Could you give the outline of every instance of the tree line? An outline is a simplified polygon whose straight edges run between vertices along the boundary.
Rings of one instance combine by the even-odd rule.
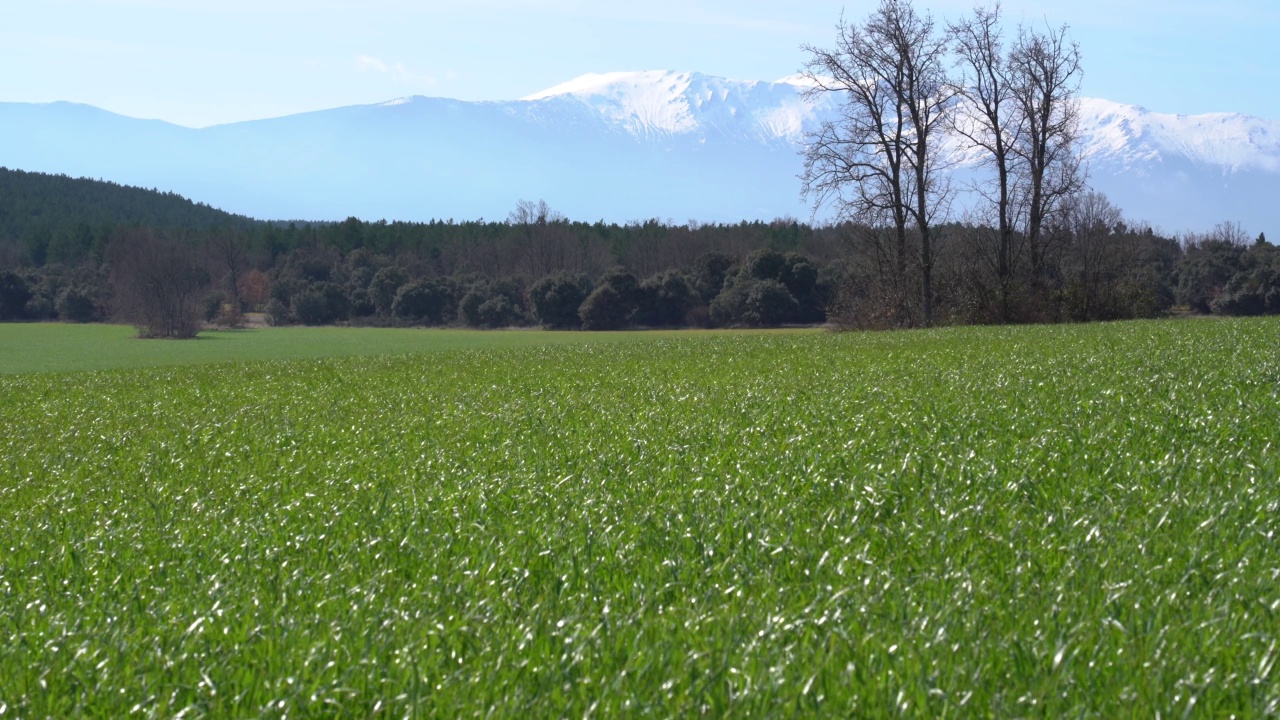
[[[505,221],[410,223],[260,224],[199,230],[131,224],[109,228],[100,255],[90,250],[73,263],[23,261],[0,266],[0,320],[133,321],[146,336],[187,337],[208,322],[237,326],[248,312],[262,312],[273,323],[583,328],[754,326],[831,323],[860,329],[901,326],[901,295],[884,293],[882,267],[857,248],[876,229],[852,222],[816,227],[792,220],[716,225],[645,222],[626,225],[572,222],[539,203],[521,203]],[[1147,227],[1133,226],[1103,196],[1085,193],[1072,201],[1042,252],[1042,272],[1036,292],[1020,289],[1012,321],[1061,322],[1157,317],[1178,306],[1194,312],[1228,314],[1280,313],[1280,252],[1262,236],[1251,238],[1237,224],[1223,223],[1210,233],[1169,238]],[[992,283],[986,254],[998,227],[944,222],[934,229],[942,251],[936,266],[935,323],[997,322],[1010,296],[1004,286]]]
[[[414,223],[365,222],[352,218],[340,223],[239,223],[202,229],[134,223],[102,226],[77,254],[57,262],[27,252],[31,245],[23,236],[1,236],[0,318],[11,320],[125,320],[137,324],[144,336],[187,337],[206,322],[237,325],[247,312],[262,312],[274,324],[457,325],[475,327],[535,326],[585,329],[819,323],[843,278],[839,231],[834,228],[813,228],[790,219],[729,225],[671,224],[653,220],[624,224],[571,222],[542,202],[520,202],[506,220]]]

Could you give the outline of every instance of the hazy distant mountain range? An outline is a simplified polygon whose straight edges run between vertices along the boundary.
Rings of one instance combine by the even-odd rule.
[[[516,101],[475,102],[419,97],[197,129],[125,117],[84,105],[0,103],[0,167],[98,178],[175,192],[232,212],[261,218],[322,220],[347,218],[403,220],[501,218],[521,199],[542,199],[573,219],[623,221],[649,218],[729,222],[790,216],[807,219],[812,211],[799,198],[800,147],[805,131],[836,107],[830,99],[808,104],[800,81],[742,82],[693,73],[659,71],[589,75]],[[1093,183],[1131,216],[1167,231],[1203,230],[1222,220],[1239,220],[1251,231],[1280,230],[1280,122],[1233,114],[1173,116],[1098,99],[1082,100],[1083,140]]]

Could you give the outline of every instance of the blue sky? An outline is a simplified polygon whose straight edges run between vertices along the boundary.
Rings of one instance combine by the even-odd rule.
[[[850,20],[866,16],[875,1],[647,0],[266,0],[3,0],[0,4],[0,101],[43,102],[69,99],[136,117],[157,118],[196,127],[422,94],[473,100],[514,99],[589,72],[653,69],[693,70],[740,79],[772,80],[797,72],[804,59],[799,44],[830,45],[842,8]],[[1068,24],[1083,50],[1086,70],[1083,93],[1175,114],[1233,110],[1280,120],[1280,61],[1273,47],[1280,30],[1280,0],[1070,0],[1004,0],[1010,22]],[[917,7],[943,18],[955,17],[974,5],[972,0],[917,0]]]

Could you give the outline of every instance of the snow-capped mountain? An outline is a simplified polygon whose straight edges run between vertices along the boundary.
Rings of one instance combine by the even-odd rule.
[[[709,135],[768,144],[802,142],[805,130],[811,127],[820,110],[829,106],[830,102],[807,102],[800,96],[801,82],[797,77],[775,82],[744,82],[686,72],[650,71],[590,74],[521,99],[528,103],[570,98],[592,109],[609,122],[625,129],[636,137],[661,139],[665,136],[693,136],[704,142]]]
[[[1254,170],[1280,173],[1280,123],[1238,114],[1219,113],[1191,116],[1154,113],[1143,108],[1099,99],[1087,98],[1081,101],[1081,115],[1084,138],[1081,149],[1091,158],[1117,163],[1121,167],[1137,168],[1143,164],[1171,158],[1182,158],[1204,165],[1221,166],[1226,173]]]
[[[540,199],[575,219],[625,221],[649,218],[731,222],[787,216],[809,218],[812,210],[799,198],[800,151],[805,133],[838,109],[838,99],[829,95],[812,102],[803,98],[804,80],[795,76],[774,82],[744,82],[686,72],[653,71],[588,75],[511,102],[473,102],[417,97],[195,130],[155,121],[136,120],[77,104],[0,104],[0,165],[27,170],[81,175],[173,191],[237,213],[267,218],[339,219],[352,215],[368,219],[501,218],[520,199]],[[1086,99],[1081,102],[1082,140],[1094,184],[1134,217],[1169,231],[1205,229],[1222,220],[1238,220],[1254,231],[1278,226],[1280,210],[1272,206],[1280,191],[1280,123],[1237,115],[1173,116],[1102,100]]]
[[[1085,97],[1081,102],[1081,148],[1089,164],[1091,185],[1106,193],[1131,216],[1167,230],[1204,229],[1222,220],[1238,220],[1256,232],[1277,226],[1280,214],[1280,122],[1237,114],[1219,113],[1191,116],[1156,113],[1140,107]]]

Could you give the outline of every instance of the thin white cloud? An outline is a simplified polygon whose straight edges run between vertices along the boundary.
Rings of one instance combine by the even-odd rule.
[[[412,71],[402,62],[388,62],[375,56],[364,54],[358,54],[354,59],[355,66],[362,72],[372,72],[389,77],[399,84],[419,86],[433,86],[437,84],[437,78],[431,75],[419,74]]]
[[[389,69],[386,63],[382,59],[367,55],[357,55],[355,59],[355,63],[358,69],[366,71],[373,71],[381,73],[387,73]]]

